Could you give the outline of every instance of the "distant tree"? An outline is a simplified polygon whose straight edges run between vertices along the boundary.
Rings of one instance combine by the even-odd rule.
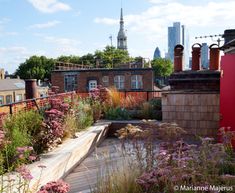
[[[170,76],[170,75],[173,71],[173,66],[172,62],[168,59],[160,58],[159,58],[152,60],[151,63],[154,70],[155,76],[156,77],[163,77]]]
[[[88,54],[81,56],[81,57],[73,55],[67,56],[63,56],[63,55],[57,58],[56,60],[62,62],[67,62],[77,64],[81,64],[93,66],[95,65],[95,59],[93,54],[89,53]]]
[[[83,55],[80,59],[82,64],[92,66],[94,67],[95,65],[95,58],[93,54],[89,53],[85,55]]]
[[[97,50],[95,53],[95,58],[98,59],[102,67],[109,68],[116,67],[120,64],[129,62],[131,59],[128,52],[129,51],[118,49],[112,46],[106,46],[104,50],[103,51]]]
[[[57,61],[63,62],[67,62],[76,64],[80,64],[81,62],[81,60],[79,56],[69,55],[71,56],[67,56],[61,55],[63,56],[59,56],[56,60]]]
[[[32,56],[23,63],[21,63],[15,73],[16,76],[18,76],[23,79],[35,79],[39,80],[50,79],[51,75],[51,72],[54,68],[54,59],[50,58],[46,58],[45,56]]]

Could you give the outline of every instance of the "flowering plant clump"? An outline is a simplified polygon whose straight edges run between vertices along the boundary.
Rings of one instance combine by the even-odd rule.
[[[141,187],[143,192],[148,193],[160,193],[164,192],[175,193],[174,187],[178,185],[195,186],[207,186],[211,185],[232,187],[234,185],[235,175],[235,156],[234,151],[228,151],[228,147],[231,147],[231,141],[234,135],[233,132],[224,132],[223,143],[214,143],[215,139],[207,137],[205,138],[200,138],[201,143],[195,144],[188,144],[183,140],[185,132],[183,129],[174,124],[165,123],[159,124],[152,122],[145,122],[149,125],[144,128],[138,126],[128,125],[124,128],[120,129],[117,133],[120,139],[128,140],[132,143],[131,154],[138,166],[136,169],[142,172],[142,175],[136,178],[136,183]],[[124,147],[130,147],[130,142],[128,145]]]
[[[33,147],[29,146],[25,146],[21,147],[17,147],[16,150],[16,154],[14,159],[16,160],[15,164],[17,163],[19,165],[33,162],[34,161],[39,158],[38,157],[34,152]]]
[[[65,193],[69,192],[70,188],[69,184],[68,184],[65,182],[61,180],[57,180],[59,181],[55,181],[49,182],[45,185],[41,187],[39,191],[36,193]]]
[[[64,133],[64,129],[63,125],[65,116],[69,109],[69,108],[68,104],[62,103],[62,101],[57,99],[52,99],[51,102],[53,108],[44,112],[44,119],[41,130],[37,137],[37,143],[35,143],[37,146],[38,151],[41,152],[46,149],[51,149],[58,144],[61,143]]]
[[[214,139],[206,137],[208,138],[201,138],[201,145],[190,145],[181,140],[173,144],[165,143],[161,143],[160,146],[159,153],[156,157],[157,161],[157,166],[148,171],[144,173],[138,178],[136,182],[142,187],[145,192],[163,192],[165,189],[168,192],[175,192],[173,187],[177,185],[198,186],[214,185],[221,186],[230,186],[234,185],[235,173],[235,158],[234,153],[232,156],[226,153],[225,149],[223,144],[213,144]],[[226,181],[224,180],[226,177]]]
[[[29,181],[33,179],[33,177],[30,172],[29,169],[27,169],[25,165],[21,165],[21,166],[16,169],[16,170],[25,181]]]
[[[92,101],[97,101],[101,103],[103,103],[107,101],[108,95],[108,90],[104,87],[103,87],[100,85],[98,85],[97,88],[92,89],[89,93],[89,97],[90,97]]]

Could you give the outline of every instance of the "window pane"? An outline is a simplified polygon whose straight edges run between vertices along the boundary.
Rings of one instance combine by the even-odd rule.
[[[71,91],[75,91],[77,88],[77,75],[75,74],[71,75],[65,75],[65,90],[66,92]]]
[[[11,95],[7,95],[6,98],[6,104],[12,103],[12,96]]]
[[[120,88],[118,89],[124,89],[124,82],[121,82],[120,84]]]
[[[0,105],[4,104],[4,97],[2,96],[0,96]]]
[[[143,88],[142,75],[133,75],[131,78],[131,88],[134,89],[142,89]]]
[[[16,102],[22,101],[22,94],[18,94],[17,96],[16,94]]]
[[[117,89],[124,89],[124,87],[125,77],[122,75],[118,75],[114,77],[114,84]]]

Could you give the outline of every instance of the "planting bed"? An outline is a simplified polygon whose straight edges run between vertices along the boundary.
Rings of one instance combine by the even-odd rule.
[[[104,122],[100,123],[97,123],[93,126],[90,127],[79,135],[78,138],[66,140],[62,145],[51,152],[43,155],[41,160],[30,165],[29,168],[34,178],[30,183],[31,188],[38,186],[38,180],[40,177],[40,185],[46,184],[48,182],[54,180],[59,179],[66,175],[78,164],[104,140],[107,134],[108,129],[111,123],[109,122]],[[46,168],[41,172],[41,167],[37,166],[45,166]]]
[[[38,182],[40,178],[39,186],[45,184],[50,181],[62,178],[66,176],[71,172],[73,168],[80,164],[89,154],[95,150],[98,145],[102,143],[104,139],[108,136],[113,136],[116,131],[121,128],[126,126],[127,124],[142,125],[146,124],[142,121],[135,121],[128,120],[130,121],[100,121],[87,129],[86,131],[81,132],[78,138],[73,139],[69,139],[66,141],[59,147],[48,153],[41,156],[41,160],[30,165],[29,164],[29,168],[32,174],[33,178],[30,183],[30,187],[38,186]],[[37,166],[45,166],[41,174],[42,168]]]
[[[121,159],[116,160],[117,157],[120,157],[121,151],[118,152],[116,148],[120,148],[120,141],[116,138],[112,138],[117,130],[124,127],[128,124],[139,125],[144,126],[146,123],[142,121],[131,120],[127,121],[100,121],[87,129],[86,131],[81,132],[78,138],[73,139],[69,139],[66,141],[59,147],[48,153],[41,156],[41,160],[28,166],[31,172],[33,177],[34,177],[30,183],[30,187],[34,187],[38,186],[38,180],[40,177],[40,182],[39,186],[45,184],[50,181],[62,178],[64,178],[69,181],[73,175],[73,171],[70,175],[71,171],[82,170],[86,163],[91,164],[96,167],[96,171],[99,167],[99,163],[96,163],[96,160],[91,161],[92,157],[96,156],[97,150],[102,152],[105,151],[111,153],[106,155],[112,155],[111,162],[124,161]],[[87,172],[78,174],[79,179],[74,182],[71,182],[72,190],[71,192],[74,192],[73,189],[79,186],[80,188],[89,189],[89,185],[94,185],[94,182],[90,183],[93,178],[89,181],[85,176],[83,179],[86,183],[81,186],[82,181],[79,181],[80,177],[88,174],[90,169],[88,166]],[[97,177],[97,173],[92,172],[92,175]],[[106,158],[104,156],[101,162],[105,163],[104,162]],[[37,166],[45,166],[41,174],[42,168]],[[105,140],[103,144],[103,140]],[[72,177],[72,181],[74,178]],[[74,184],[76,181],[76,185]],[[79,166],[76,168],[74,167]]]

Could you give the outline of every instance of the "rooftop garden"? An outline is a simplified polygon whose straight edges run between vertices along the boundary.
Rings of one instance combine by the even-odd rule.
[[[38,191],[38,193],[64,193],[69,191],[69,185],[61,180],[50,182],[44,186],[35,188],[35,190],[29,190],[29,184],[33,177],[27,168],[27,164],[40,160],[40,154],[51,151],[60,144],[67,139],[78,137],[80,131],[84,130],[100,119],[117,120],[144,119],[148,126],[144,127],[129,125],[117,131],[116,135],[122,142],[126,155],[133,154],[131,164],[127,162],[123,166],[124,169],[113,173],[105,177],[100,178],[97,187],[92,190],[96,193],[107,192],[124,192],[144,192],[148,193],[167,192],[181,192],[179,188],[185,185],[192,187],[213,185],[217,187],[221,186],[229,188],[234,188],[235,176],[235,156],[231,145],[231,141],[235,136],[234,132],[222,128],[220,132],[223,139],[223,143],[215,143],[214,139],[208,138],[199,138],[196,144],[188,143],[184,138],[186,131],[174,124],[166,123],[158,123],[147,120],[154,119],[161,120],[161,99],[153,98],[148,101],[141,101],[136,98],[129,96],[123,98],[117,90],[99,87],[88,94],[90,95],[85,98],[76,97],[70,98],[51,98],[46,106],[41,107],[37,110],[21,111],[15,114],[9,115],[5,115],[0,124],[0,165],[1,185],[0,192],[4,193],[19,192],[25,193]],[[129,153],[126,147],[127,144],[132,147]],[[39,166],[43,171],[45,166]],[[196,192],[191,189],[186,192]]]

